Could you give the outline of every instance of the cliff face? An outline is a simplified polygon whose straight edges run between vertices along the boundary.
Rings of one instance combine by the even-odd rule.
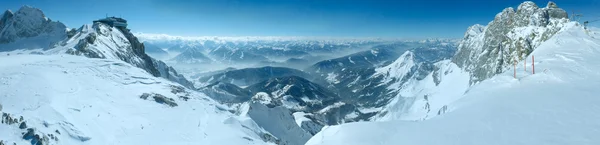
[[[491,77],[496,74],[500,73],[507,69],[517,61],[525,59],[535,48],[561,30],[566,23],[569,22],[567,12],[559,8],[554,2],[549,2],[547,6],[543,8],[538,7],[535,3],[527,1],[521,4],[516,11],[511,7],[505,9],[500,13],[496,15],[495,19],[486,26],[476,25],[469,27],[458,47],[458,52],[451,61],[466,71],[471,73],[470,83],[475,83]]]

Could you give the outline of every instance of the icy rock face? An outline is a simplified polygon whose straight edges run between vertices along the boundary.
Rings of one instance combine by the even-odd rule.
[[[525,59],[535,48],[561,30],[566,23],[569,22],[567,12],[560,8],[553,2],[549,2],[547,7],[540,8],[533,2],[528,1],[521,4],[516,11],[511,7],[505,9],[500,13],[496,15],[495,19],[486,26],[476,25],[469,27],[458,47],[458,51],[452,61],[466,71],[471,73],[471,83],[478,82],[491,77],[494,75],[502,72],[511,66],[517,61]]]
[[[313,121],[309,121],[311,120],[307,121],[302,121],[300,127],[306,131],[307,131],[312,135],[314,135],[318,133],[323,127],[324,126]]]
[[[173,68],[168,66],[163,62],[150,57],[145,52],[145,47],[128,29],[122,28],[112,27],[102,23],[96,23],[92,25],[85,25],[78,29],[76,33],[70,38],[63,41],[60,47],[66,48],[66,53],[76,55],[81,55],[92,58],[115,59],[121,60],[143,69],[149,73],[156,77],[161,77],[181,84],[185,86],[191,87],[192,83],[176,72]]]
[[[0,44],[5,44],[17,41],[17,40],[40,36],[48,37],[45,39],[52,39],[52,41],[44,41],[44,44],[39,44],[41,47],[48,48],[55,43],[61,40],[66,38],[66,26],[62,23],[53,21],[46,17],[43,12],[39,9],[28,6],[24,6],[14,13],[9,10],[5,11],[0,20]]]

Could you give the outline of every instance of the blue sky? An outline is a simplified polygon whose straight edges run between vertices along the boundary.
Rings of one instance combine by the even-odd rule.
[[[506,7],[516,7],[523,1],[519,0],[428,0],[424,1],[416,0],[412,1],[404,0],[356,0],[1,0],[0,9],[9,9],[16,11],[21,5],[28,5],[42,9],[48,17],[54,20],[58,20],[70,27],[79,27],[84,24],[88,24],[95,19],[102,18],[106,15],[121,16],[128,20],[130,28],[135,32],[156,33],[184,36],[329,36],[362,37],[399,37],[408,38],[447,37],[458,38],[462,37],[467,27],[476,23],[485,24],[492,20],[496,14]],[[585,15],[584,19],[600,19],[600,0],[555,0],[558,6],[568,11],[575,11]],[[547,0],[533,0],[540,7],[546,6]]]

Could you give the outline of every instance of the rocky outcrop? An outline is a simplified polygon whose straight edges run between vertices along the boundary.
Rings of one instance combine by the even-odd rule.
[[[153,94],[147,93],[143,93],[140,97],[141,99],[148,100],[149,97],[153,97],[151,98],[157,103],[166,105],[170,107],[174,107],[178,106],[174,99],[170,98],[160,94],[152,93]]]
[[[528,1],[520,4],[516,11],[511,7],[505,9],[500,13],[496,15],[495,19],[486,26],[476,25],[469,27],[458,47],[458,51],[452,60],[456,64],[463,69],[471,73],[471,83],[478,82],[491,77],[509,68],[516,61],[524,60],[535,48],[561,30],[564,24],[569,22],[567,12],[560,8],[553,2],[549,2],[547,7],[542,8],[538,7],[535,3]]]

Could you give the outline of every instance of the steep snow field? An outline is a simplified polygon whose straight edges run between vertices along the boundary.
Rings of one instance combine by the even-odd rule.
[[[345,145],[406,144],[446,145],[450,144],[465,145],[478,145],[482,144],[491,145],[529,145],[534,144],[555,145],[585,145],[600,144],[600,104],[600,89],[600,37],[600,33],[594,31],[588,32],[575,23],[568,23],[561,32],[542,44],[532,53],[535,57],[536,74],[531,74],[531,54],[528,59],[527,73],[524,69],[523,62],[517,64],[517,79],[513,78],[513,69],[509,70],[504,73],[491,78],[471,87],[463,97],[448,106],[448,113],[423,121],[399,121],[350,123],[337,126],[326,127],[319,133],[309,140],[308,145],[330,145],[341,144]]]
[[[20,55],[0,56],[0,71],[0,96],[1,112],[10,114],[15,118],[22,115],[28,128],[35,128],[35,133],[46,136],[50,134],[57,137],[58,141],[50,140],[50,144],[96,144],[100,145],[113,144],[264,144],[258,132],[264,132],[255,123],[246,117],[235,116],[230,113],[218,108],[223,108],[203,94],[183,88],[179,85],[161,78],[154,77],[143,70],[121,61],[101,59],[92,59],[80,56],[64,55],[34,55],[24,54]],[[10,125],[2,123],[0,127],[0,138],[4,143],[31,144],[30,140],[22,140],[24,129],[19,129],[17,125]],[[145,93],[156,93],[172,99],[178,105],[173,107],[163,103],[159,103],[151,95],[146,100],[139,97]]]

